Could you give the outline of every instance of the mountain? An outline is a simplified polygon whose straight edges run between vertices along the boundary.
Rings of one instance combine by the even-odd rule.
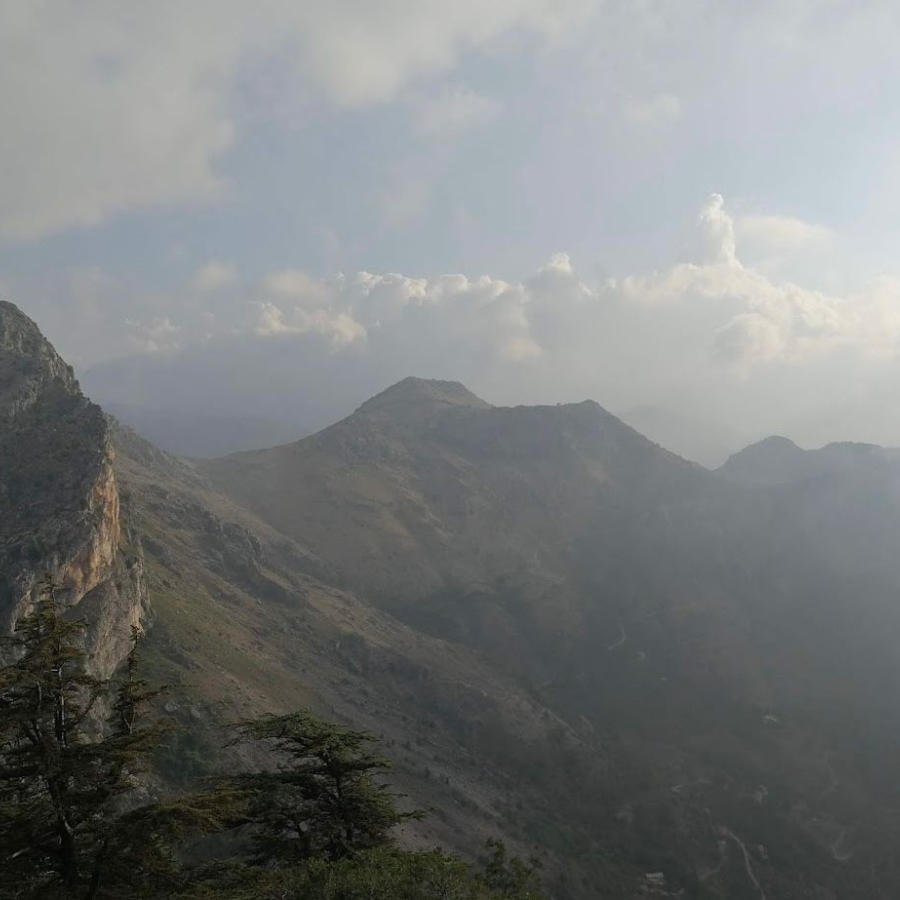
[[[857,880],[860,865],[893,870],[887,835],[897,836],[897,797],[885,794],[883,780],[894,774],[899,718],[886,714],[900,670],[891,636],[900,625],[899,576],[847,553],[829,552],[805,515],[815,504],[796,505],[786,491],[749,488],[687,462],[649,441],[594,403],[513,409],[491,407],[459,385],[407,379],[367,403],[342,422],[293,444],[197,464],[197,470],[222,493],[321,560],[323,576],[420,634],[472,651],[493,670],[511,679],[595,748],[589,774],[574,765],[561,784],[550,760],[543,767],[511,762],[495,747],[491,757],[530,780],[546,804],[554,797],[565,812],[552,823],[529,810],[516,820],[538,846],[560,848],[561,860],[603,860],[587,881],[596,889],[600,872],[666,869],[672,881],[701,896],[752,896],[753,883],[723,834],[755,848],[747,864],[772,894],[811,897],[891,896],[871,879]],[[607,896],[630,896],[623,888],[604,883]],[[848,535],[838,527],[831,544]]]
[[[755,485],[773,485],[794,483],[816,473],[811,470],[811,455],[787,438],[779,436],[771,436],[732,454],[718,470],[722,476],[733,482],[750,486]]]
[[[509,825],[527,808],[529,817],[561,818],[544,791],[518,780],[514,766],[548,767],[555,754],[564,753],[569,760],[595,761],[598,751],[592,736],[580,734],[513,678],[489,665],[472,649],[430,636],[383,612],[350,591],[334,586],[335,573],[307,547],[278,531],[216,489],[193,464],[180,461],[158,450],[131,430],[114,423],[117,473],[134,501],[136,524],[143,537],[153,619],[146,650],[154,679],[176,685],[167,708],[190,727],[188,743],[173,746],[166,771],[177,781],[211,773],[222,752],[215,725],[267,711],[286,711],[309,705],[332,718],[371,729],[384,736],[388,753],[397,766],[390,779],[419,806],[438,811],[424,821],[405,826],[405,841],[429,847],[438,842],[476,856],[489,836],[503,834],[520,853],[537,851],[536,840]],[[558,854],[543,853],[554,877],[563,869]],[[582,878],[588,878],[590,859],[570,866]]]
[[[871,444],[848,442],[831,443],[817,450],[804,450],[784,438],[771,437],[732,456],[718,471],[721,476],[738,485],[753,488],[758,496],[765,497],[774,511],[772,533],[779,535],[785,547],[792,546],[801,535],[815,567],[833,569],[844,578],[851,575],[882,586],[880,590],[892,596],[900,582],[900,560],[896,552],[896,536],[900,527],[900,451]]]
[[[899,894],[900,720],[897,710],[900,568],[894,546],[900,514],[892,451],[841,444],[812,454],[777,439],[747,450],[713,473],[658,446],[594,402],[538,407],[495,408],[457,383],[405,379],[369,400],[344,420],[300,441],[212,460],[180,460],[103,415],[80,395],[71,373],[23,316],[5,307],[0,356],[4,499],[13,512],[4,523],[4,597],[12,614],[49,560],[83,609],[103,595],[74,578],[87,568],[113,586],[123,571],[140,572],[151,612],[146,654],[152,680],[178,685],[166,700],[168,712],[190,725],[160,760],[160,773],[177,787],[213,770],[225,751],[217,725],[261,712],[307,707],[383,734],[396,767],[390,778],[414,805],[436,810],[430,818],[406,825],[403,840],[477,854],[488,834],[502,836],[516,852],[542,856],[550,894],[560,900],[632,900],[636,896],[844,898],[893,898]],[[35,565],[25,566],[31,534],[71,535],[34,551]],[[115,659],[112,637],[91,646],[106,667]],[[115,533],[111,487],[122,510],[116,542],[90,536]],[[77,547],[98,545],[93,568],[81,565]]]
[[[718,470],[723,477],[738,484],[764,486],[792,484],[823,476],[836,477],[861,473],[868,470],[883,475],[900,463],[900,450],[884,448],[873,444],[853,442],[834,442],[816,450],[804,450],[785,437],[772,436],[732,454]]]
[[[50,573],[62,588],[64,600],[92,622],[88,637],[91,661],[98,673],[109,675],[128,650],[131,628],[144,617],[146,601],[140,544],[132,529],[128,505],[121,501],[109,431],[103,412],[83,397],[72,372],[30,319],[9,303],[0,301],[0,507],[0,619],[8,629],[34,599],[45,574]]]
[[[703,471],[655,446],[593,402],[549,407],[493,408],[457,384],[407,379],[367,402],[347,419],[301,442],[197,464],[200,470],[234,500],[309,547],[349,585],[393,609],[396,602],[410,614],[417,600],[422,611],[441,609],[428,599],[447,590],[493,594],[507,590],[554,591],[567,597],[560,570],[577,542],[607,526],[606,520],[623,512],[625,493],[633,505],[643,505],[705,480]]]

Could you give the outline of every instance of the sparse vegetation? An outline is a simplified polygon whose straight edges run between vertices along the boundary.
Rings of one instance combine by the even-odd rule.
[[[407,851],[396,845],[391,830],[419,812],[401,812],[389,787],[379,777],[391,764],[371,751],[376,735],[337,727],[305,711],[241,722],[236,740],[249,743],[272,758],[269,768],[217,775],[178,793],[162,788],[149,800],[151,759],[176,728],[152,709],[162,689],[150,687],[140,673],[139,632],[116,685],[89,675],[79,640],[86,623],[66,619],[49,578],[34,609],[20,620],[9,645],[16,659],[0,672],[0,898],[84,898],[285,898],[333,900],[531,900],[538,897],[535,866],[508,856],[501,841],[490,844],[491,855],[481,871],[442,851]],[[181,737],[180,747],[196,752],[190,738]],[[196,841],[214,835],[218,840],[205,848]]]

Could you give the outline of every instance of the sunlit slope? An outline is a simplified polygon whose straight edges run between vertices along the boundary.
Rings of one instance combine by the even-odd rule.
[[[748,488],[694,466],[642,437],[594,403],[545,407],[493,408],[457,384],[407,379],[369,401],[346,420],[298,443],[201,464],[199,471],[235,502],[302,546],[321,563],[324,579],[347,588],[421,635],[466,647],[522,685],[545,706],[606,748],[608,780],[569,795],[568,820],[629,845],[644,828],[646,865],[684,844],[677,868],[684,879],[718,866],[717,827],[726,827],[758,847],[773,833],[791,844],[790,860],[759,857],[760,879],[782,889],[818,877],[823,885],[851,883],[846,863],[828,854],[836,835],[848,828],[854,855],[882,859],[880,837],[851,838],[869,830],[892,833],[896,798],[885,794],[877,776],[889,773],[898,717],[886,714],[900,670],[892,639],[900,624],[895,598],[900,589],[883,571],[826,558],[803,508],[787,502],[783,492]],[[839,772],[840,789],[821,794],[833,771]],[[709,891],[727,891],[716,874],[703,881]],[[621,809],[605,808],[612,785]],[[619,813],[630,826],[614,829]],[[651,824],[661,815],[669,827]]]
[[[473,650],[420,632],[329,581],[330,569],[318,556],[222,495],[191,466],[163,453],[128,430],[115,430],[118,475],[129,492],[144,544],[153,613],[149,647],[154,677],[180,686],[174,696],[175,713],[190,727],[191,740],[174,745],[169,758],[170,775],[176,779],[212,771],[226,741],[218,726],[263,711],[284,711],[305,706],[384,735],[386,752],[398,765],[391,779],[410,795],[406,806],[436,810],[424,822],[407,827],[407,840],[428,845],[438,842],[469,854],[479,854],[488,835],[501,836],[525,853],[540,852],[554,881],[566,870],[579,883],[594,883],[603,853],[601,838],[585,833],[556,806],[554,794],[565,777],[550,764],[560,754],[591,777],[602,766],[603,752],[590,732],[573,726],[544,706],[529,690]],[[556,848],[542,846],[534,829],[542,821],[591,850],[591,855],[578,863]],[[546,768],[550,777],[521,777]],[[618,880],[618,864],[605,877]],[[633,882],[633,873],[620,881],[624,886]]]

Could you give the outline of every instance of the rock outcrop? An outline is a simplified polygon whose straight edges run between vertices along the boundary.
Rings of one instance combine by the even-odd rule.
[[[47,573],[61,586],[63,601],[88,621],[87,644],[92,668],[100,675],[109,675],[128,650],[131,626],[140,624],[146,609],[142,554],[116,483],[109,428],[102,410],[83,397],[73,373],[29,318],[12,304],[0,300],[0,626],[8,632],[33,601]]]

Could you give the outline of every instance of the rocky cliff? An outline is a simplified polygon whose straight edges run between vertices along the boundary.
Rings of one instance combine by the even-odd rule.
[[[146,610],[142,554],[129,523],[128,505],[122,502],[113,467],[113,453],[107,422],[102,411],[83,396],[73,373],[29,318],[11,303],[0,301],[0,546],[0,627],[10,630],[35,597],[44,576],[49,573],[62,588],[63,601],[88,620],[88,654],[95,672],[108,676],[127,651],[131,626],[139,624]]]

